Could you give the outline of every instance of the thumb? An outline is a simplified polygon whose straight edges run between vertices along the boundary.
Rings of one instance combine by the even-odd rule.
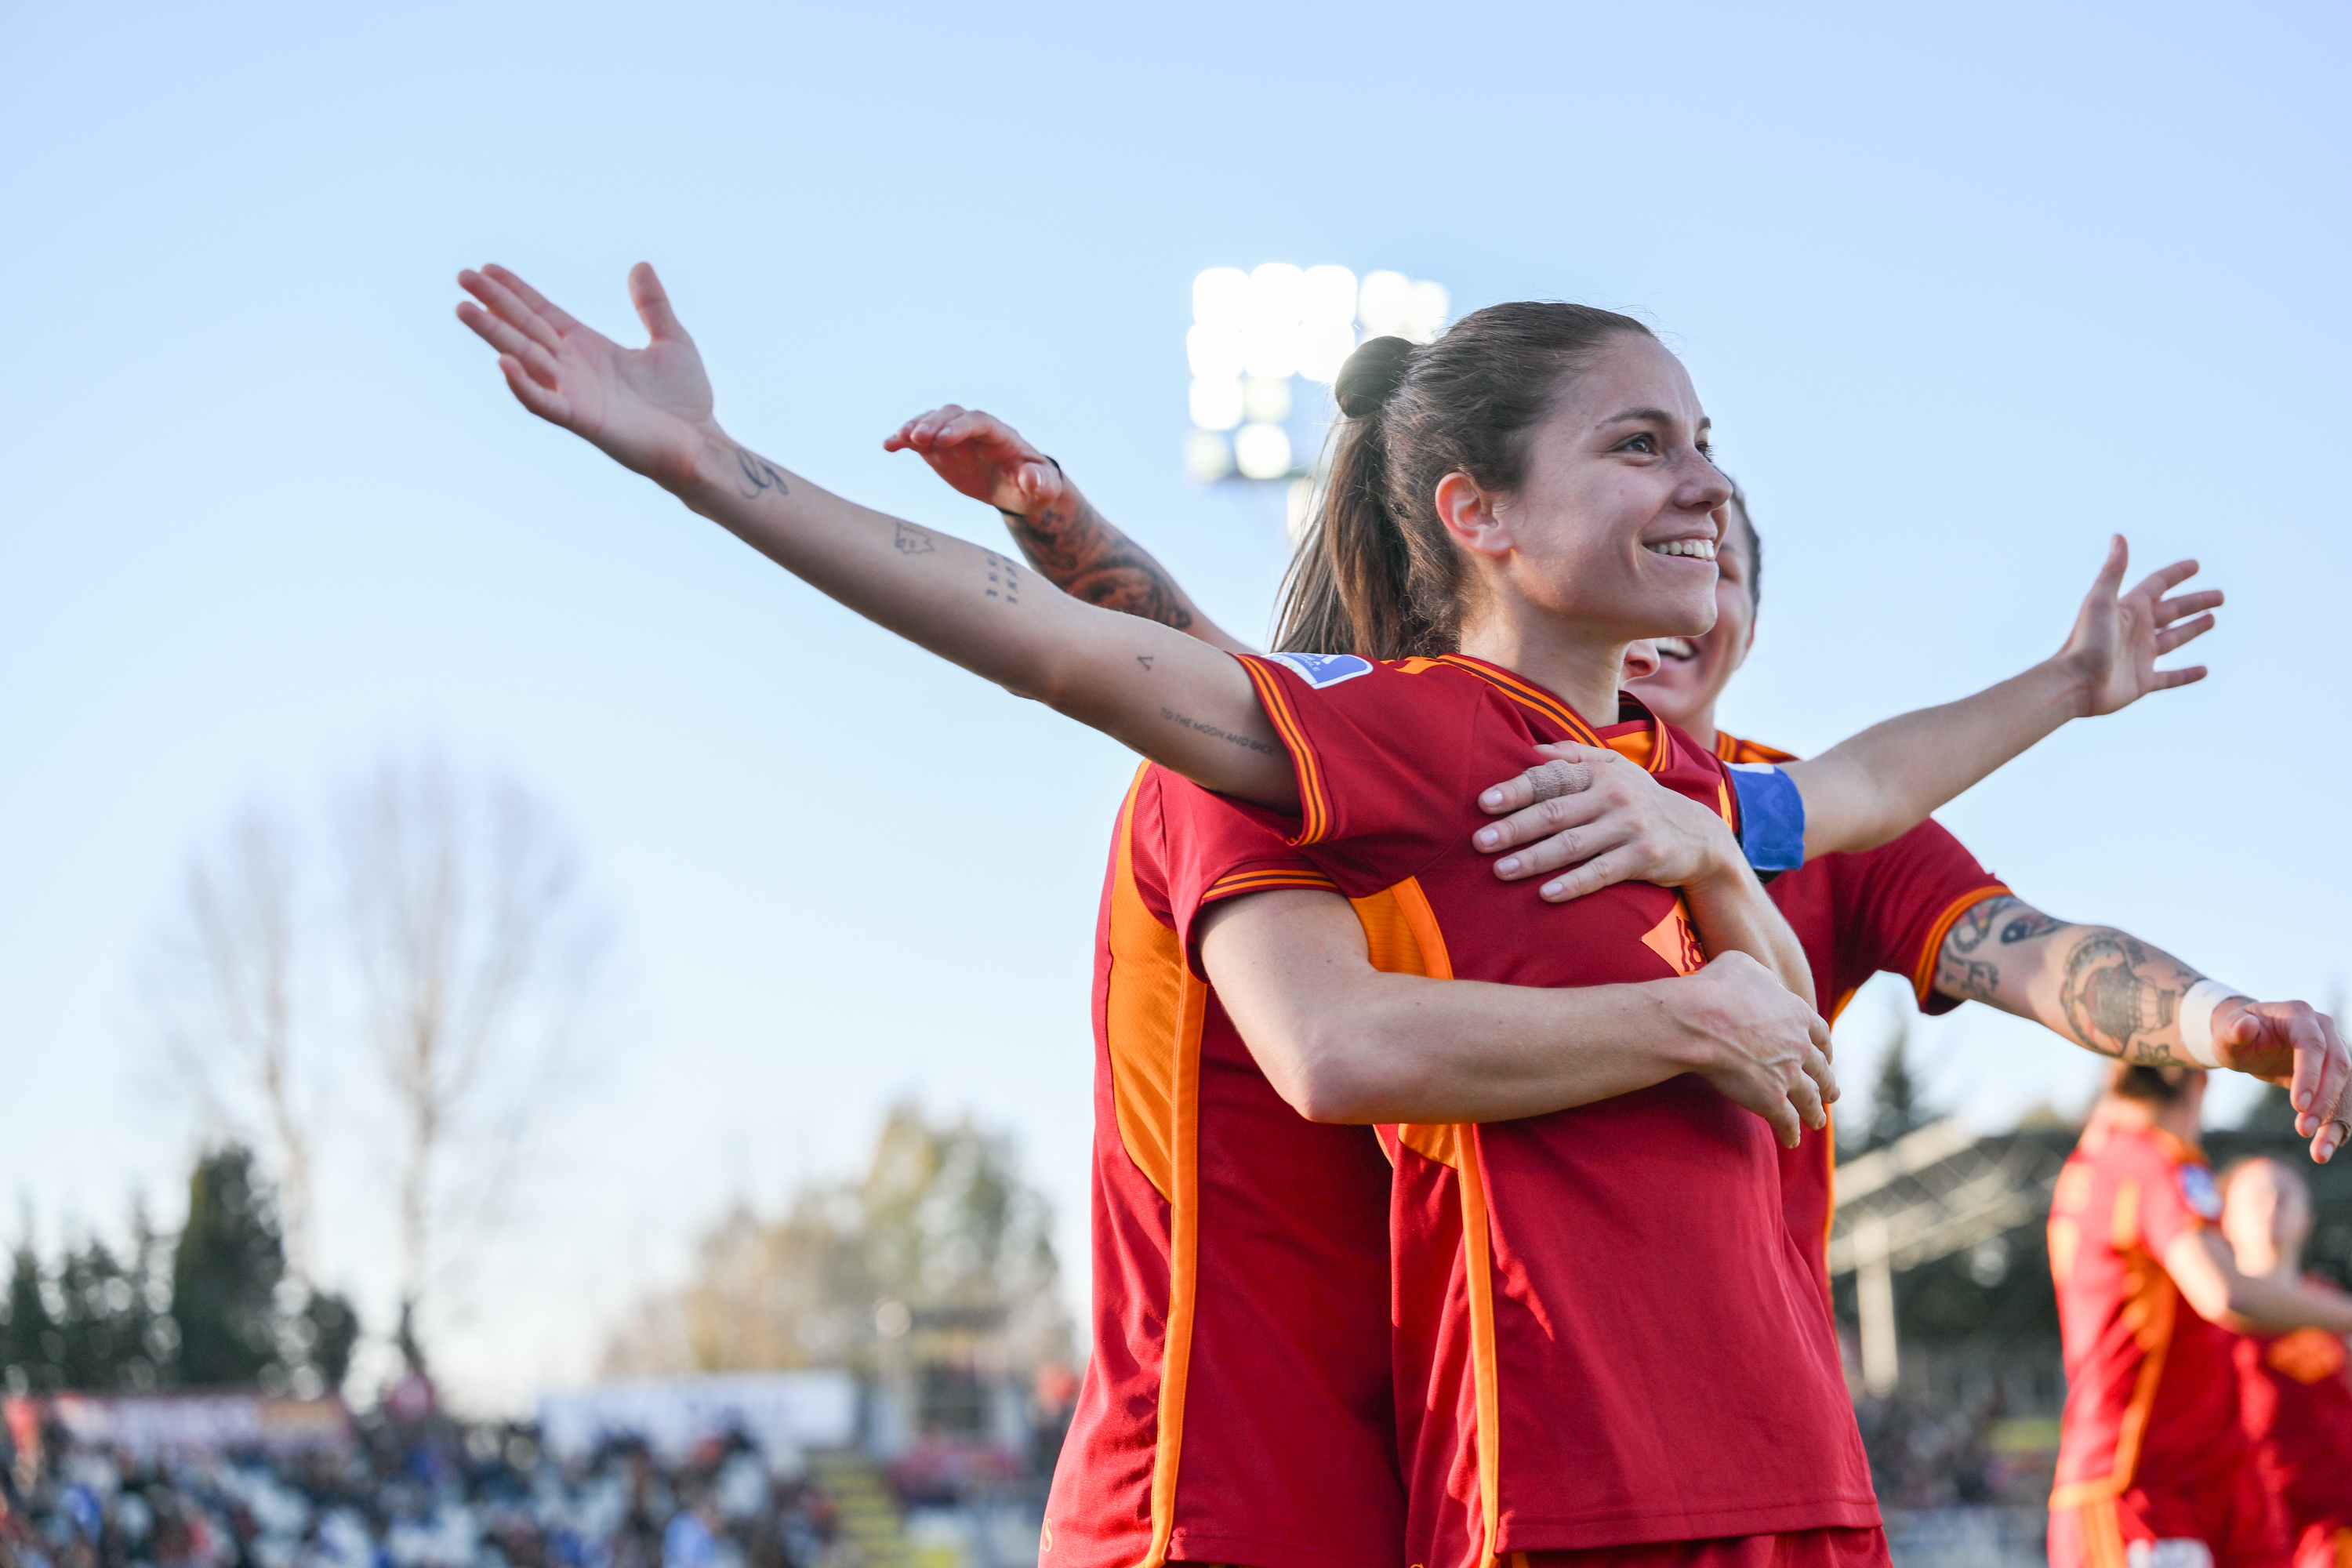
[[[2095,600],[2111,601],[2118,596],[2120,586],[2128,566],[2129,553],[2126,537],[2118,533],[2112,536],[2106,559],[2095,578],[2091,592]]]
[[[631,269],[628,279],[629,295],[641,321],[655,342],[689,341],[688,335],[673,310],[667,295],[651,264],[641,261]]]

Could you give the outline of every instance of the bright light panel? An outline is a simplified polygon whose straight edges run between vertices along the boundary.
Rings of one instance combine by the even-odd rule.
[[[1188,474],[1200,482],[1213,482],[1223,479],[1234,472],[1234,457],[1231,446],[1225,437],[1210,431],[1194,430],[1187,437],[1184,448],[1184,458]]]
[[[1234,457],[1243,476],[1255,479],[1280,479],[1290,472],[1293,461],[1288,435],[1277,425],[1254,423],[1243,426],[1234,438]]]
[[[1219,377],[1197,377],[1191,384],[1189,404],[1192,424],[1199,429],[1209,431],[1230,430],[1243,422],[1245,411],[1244,383],[1236,376]]]
[[[1252,376],[1244,384],[1244,408],[1250,421],[1277,424],[1289,417],[1294,405],[1288,380]]]
[[[1193,320],[1203,324],[1238,325],[1246,307],[1249,276],[1236,268],[1216,268],[1197,275],[1193,287]]]

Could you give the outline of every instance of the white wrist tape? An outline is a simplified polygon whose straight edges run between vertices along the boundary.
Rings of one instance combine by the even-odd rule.
[[[2212,1016],[2220,1003],[2246,994],[2238,989],[2210,979],[2200,979],[2183,995],[2179,1011],[2179,1022],[2184,1050],[2190,1059],[2206,1068],[2220,1068],[2213,1038]]]

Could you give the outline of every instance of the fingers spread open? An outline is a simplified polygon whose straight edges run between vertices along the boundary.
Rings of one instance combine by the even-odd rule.
[[[577,321],[554,304],[510,269],[495,263],[486,264],[482,270],[522,300],[532,311],[550,322],[562,333],[568,335],[580,325]]]
[[[2193,558],[2173,563],[2152,573],[2131,591],[2134,597],[2143,596],[2151,601],[2160,598],[2179,584],[2197,574],[2200,564]]]
[[[498,364],[515,396],[533,414],[558,425],[567,425],[570,411],[568,399],[552,388],[543,386],[530,375],[520,362],[511,355],[499,355]]]
[[[2152,690],[2167,690],[2204,679],[2209,672],[2207,667],[2194,666],[2173,670],[2155,672]]]
[[[458,304],[457,312],[460,321],[492,346],[500,356],[517,359],[536,381],[551,390],[559,385],[558,367],[552,355],[533,341],[468,300]]]
[[[563,337],[555,325],[498,279],[488,274],[468,272],[460,274],[459,283],[497,318],[520,331],[552,354],[561,352]]]
[[[2208,614],[2179,626],[2167,627],[2157,634],[2154,641],[2158,655],[2168,654],[2214,627],[2216,624],[2215,617]]]
[[[2153,623],[2159,626],[2167,626],[2186,616],[2219,608],[2225,603],[2225,595],[2221,590],[2205,590],[2195,593],[2163,599],[2153,606]]]

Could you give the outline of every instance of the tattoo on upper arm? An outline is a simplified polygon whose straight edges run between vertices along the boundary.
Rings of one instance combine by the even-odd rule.
[[[2141,1066],[2186,1065],[2159,1037],[2177,1028],[2179,1000],[2195,980],[2165,955],[2153,952],[2124,932],[2103,929],[2091,931],[2068,955],[2060,1000],[2069,1030],[2084,1047]]]
[[[2045,936],[2072,928],[2072,922],[2057,920],[2032,909],[2021,906],[2018,913],[2000,930],[2000,942],[2003,946]]]
[[[2008,896],[1991,896],[1970,907],[1952,927],[1946,940],[1946,949],[1963,955],[1977,950],[1990,933],[2002,914],[2011,909],[2021,906],[2021,900]]]
[[[992,552],[983,551],[983,557],[987,570],[986,597],[999,598],[1009,606],[1019,604],[1020,581],[1017,567],[1010,561]]]
[[[774,467],[764,459],[739,446],[737,453],[740,479],[740,492],[747,499],[755,499],[770,489],[781,497],[789,493],[786,485]]]
[[[1101,518],[1089,502],[1072,510],[1049,506],[1034,517],[1004,512],[1008,527],[1029,563],[1059,588],[1084,602],[1181,629],[1191,626],[1194,616],[1184,607],[1181,592],[1162,568],[1122,533]]]
[[[2000,984],[2000,973],[1997,965],[1984,962],[1953,957],[1948,953],[1939,960],[1936,989],[1958,999],[1993,1002],[1997,998]]]
[[[931,533],[908,522],[898,521],[893,546],[899,553],[909,555],[934,552],[935,548]]]
[[[1162,707],[1160,711],[1163,719],[1213,738],[1227,741],[1261,753],[1273,753],[1276,749],[1274,745],[1234,733]]]

